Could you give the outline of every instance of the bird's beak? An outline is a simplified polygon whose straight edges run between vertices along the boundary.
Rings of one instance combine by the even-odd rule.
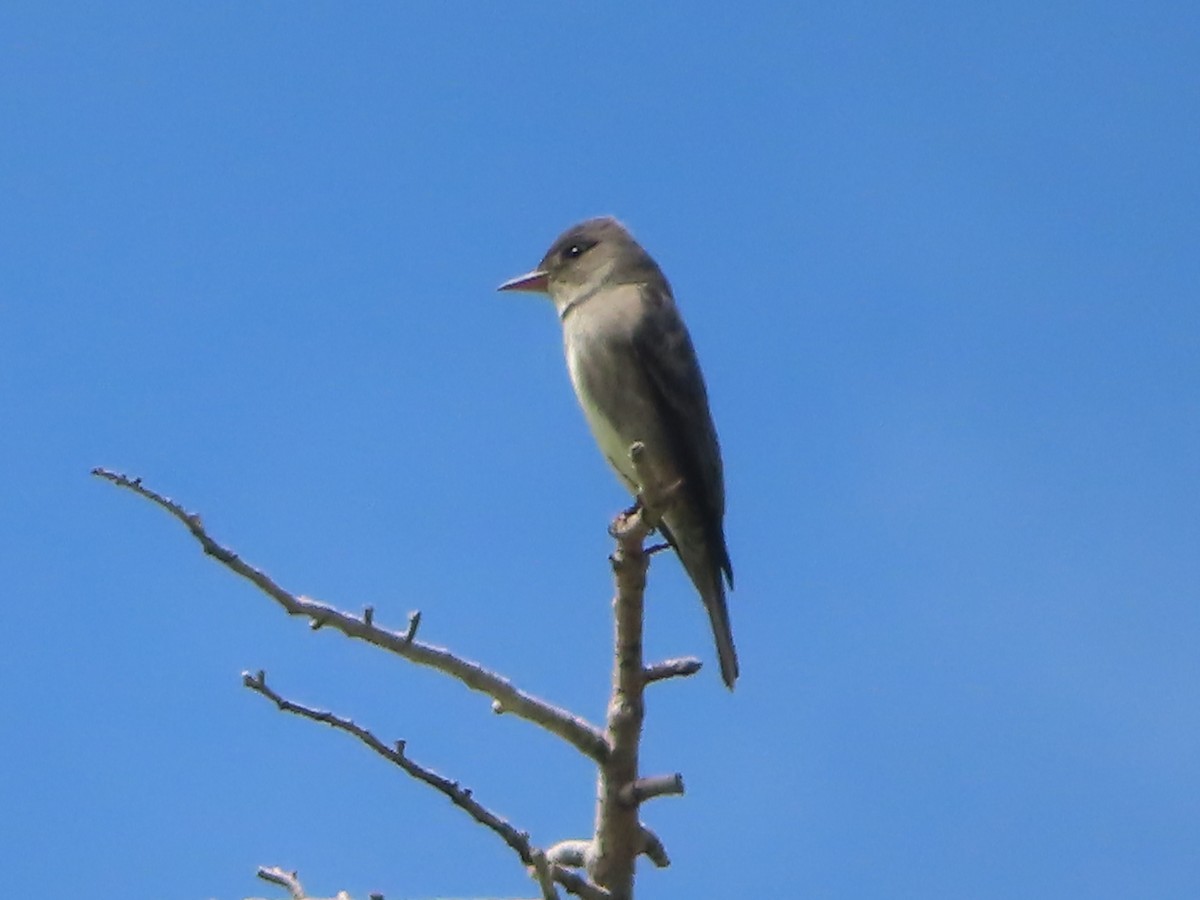
[[[505,282],[498,287],[498,291],[523,291],[543,293],[548,293],[548,272],[538,269],[516,277]]]

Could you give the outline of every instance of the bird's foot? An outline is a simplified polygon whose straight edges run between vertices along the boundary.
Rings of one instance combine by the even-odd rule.
[[[644,490],[637,494],[637,501],[632,509],[641,513],[643,519],[652,530],[656,528],[664,514],[668,511],[677,498],[683,485],[683,479],[678,479],[663,489],[651,492]]]
[[[618,513],[614,520],[609,524],[608,529],[609,536],[615,539],[620,537],[627,529],[630,523],[643,509],[643,504],[640,495],[636,495],[634,504]]]

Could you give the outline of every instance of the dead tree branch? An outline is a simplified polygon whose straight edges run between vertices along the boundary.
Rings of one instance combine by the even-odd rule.
[[[470,815],[476,821],[498,835],[517,855],[538,883],[544,900],[559,900],[555,881],[583,900],[612,900],[608,893],[549,859],[548,854],[531,845],[528,834],[516,828],[505,819],[476,801],[471,790],[413,761],[407,756],[405,741],[397,741],[390,746],[369,730],[349,719],[328,711],[315,709],[285,698],[267,685],[265,672],[243,673],[243,685],[272,701],[280,710],[328,725],[355,737],[378,754],[399,767],[408,775],[432,787]],[[290,873],[291,883],[277,880],[290,874],[277,869],[260,870],[260,876],[288,887],[293,883],[300,890],[294,873]],[[292,896],[305,900],[302,892]],[[273,877],[261,874],[265,871],[272,873]]]
[[[596,822],[591,840],[562,841],[545,851],[531,845],[528,835],[474,799],[471,790],[409,759],[402,740],[390,745],[351,719],[291,701],[267,686],[265,673],[243,673],[244,686],[274,702],[279,709],[348,733],[416,779],[434,788],[503,840],[516,853],[538,885],[543,900],[558,899],[558,886],[585,900],[632,900],[636,858],[644,853],[659,868],[671,864],[661,840],[638,820],[641,803],[654,797],[684,793],[680,774],[644,778],[639,775],[639,749],[643,723],[645,684],[693,674],[701,667],[695,658],[673,659],[645,666],[642,646],[644,593],[650,557],[657,548],[646,548],[646,540],[671,504],[680,482],[669,483],[648,469],[641,444],[634,444],[629,451],[641,488],[637,506],[617,517],[609,530],[617,544],[611,559],[614,579],[614,663],[611,695],[603,731],[584,719],[519,690],[505,678],[447,650],[415,639],[421,614],[412,613],[405,631],[392,631],[376,625],[372,606],[356,616],[305,596],[293,594],[210,536],[199,517],[142,484],[141,480],[97,467],[92,473],[153,502],[185,526],[207,554],[263,591],[289,614],[307,618],[313,630],[328,627],[454,677],[492,699],[495,711],[512,713],[550,731],[598,763]],[[259,876],[288,890],[294,900],[306,899],[296,874],[275,868],[259,870]]]
[[[387,744],[370,731],[351,720],[328,711],[318,710],[285,698],[268,686],[264,671],[255,674],[243,673],[243,684],[253,691],[273,701],[280,710],[323,723],[354,736],[375,752],[400,768],[408,775],[434,788],[478,822],[493,831],[514,851],[526,866],[534,866],[533,850],[527,833],[518,830],[502,817],[488,809],[475,799],[471,790],[413,761],[407,756],[404,741]]]
[[[279,867],[260,867],[257,872],[258,878],[285,888],[292,900],[319,900],[307,894],[301,884],[295,871],[289,872]],[[349,896],[345,891],[341,891],[330,900],[350,900]],[[370,900],[383,900],[382,895],[372,894]]]
[[[284,887],[294,900],[305,900],[306,894],[298,879],[298,873],[294,871],[288,872],[279,867],[260,867],[257,873],[262,880]]]
[[[685,677],[693,675],[700,671],[702,664],[700,660],[694,657],[683,658],[666,660],[646,667],[643,673],[643,683],[648,684],[658,681],[678,677]]]
[[[594,844],[587,859],[587,870],[592,880],[608,889],[617,900],[632,898],[636,858],[650,846],[638,817],[641,797],[636,787],[639,780],[639,750],[644,713],[645,666],[643,660],[643,610],[646,579],[650,558],[644,543],[672,501],[678,482],[671,484],[649,466],[641,443],[632,444],[629,451],[640,487],[637,506],[618,516],[609,530],[618,544],[611,558],[616,591],[614,596],[615,648],[612,687],[605,732],[611,752],[600,767]],[[662,864],[668,860],[664,851],[651,853],[652,861]],[[682,779],[678,779],[678,793],[682,793]],[[663,850],[655,838],[656,850]]]
[[[419,614],[414,613],[405,632],[390,631],[374,624],[374,610],[369,607],[360,618],[310,598],[288,592],[262,571],[245,562],[233,551],[215,541],[207,532],[199,516],[188,512],[175,502],[145,486],[139,478],[133,478],[102,468],[94,468],[93,474],[139,495],[165,510],[185,526],[207,554],[253,584],[277,602],[290,615],[308,617],[314,629],[330,627],[352,638],[362,640],[422,665],[430,667],[455,677],[468,687],[493,698],[494,707],[534,723],[564,740],[596,762],[602,762],[607,757],[607,743],[602,732],[584,719],[518,689],[508,680],[476,663],[459,657],[444,648],[417,641],[414,636]]]

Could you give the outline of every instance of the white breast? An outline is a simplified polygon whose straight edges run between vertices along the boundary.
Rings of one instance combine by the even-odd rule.
[[[601,451],[626,486],[632,491],[636,490],[636,479],[628,454],[629,446],[636,437],[620,435],[593,401],[580,362],[581,357],[590,353],[604,353],[604,349],[591,345],[599,338],[580,322],[564,330],[564,346],[569,373],[576,395],[592,433]]]

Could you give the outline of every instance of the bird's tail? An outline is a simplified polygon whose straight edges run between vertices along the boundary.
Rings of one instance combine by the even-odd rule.
[[[703,597],[704,604],[710,620],[723,680],[727,687],[732,691],[739,673],[738,661],[734,644],[723,585],[718,576],[714,581],[716,589],[705,593]]]
[[[709,617],[724,683],[732,691],[739,673],[739,669],[725,594],[725,583],[722,579],[722,571],[729,572],[728,558],[722,543],[720,561],[702,531],[687,527],[693,523],[673,518],[660,523],[660,532],[677,553],[690,579],[700,595]]]
[[[721,558],[716,557],[712,545],[700,530],[688,527],[691,522],[674,519],[659,522],[659,531],[679,555],[679,559],[704,603],[704,608],[708,613],[708,623],[713,626],[713,639],[716,643],[716,657],[721,663],[721,677],[728,689],[733,690],[733,683],[738,681],[738,652],[733,647],[733,629],[730,623],[730,611],[725,604],[725,582],[720,579],[723,570],[733,585],[730,561],[721,540]]]

